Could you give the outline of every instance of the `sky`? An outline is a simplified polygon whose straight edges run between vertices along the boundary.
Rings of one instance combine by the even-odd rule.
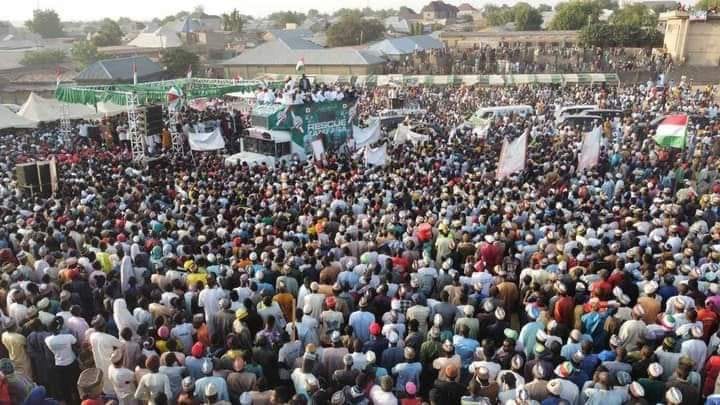
[[[149,20],[155,17],[163,18],[183,10],[191,11],[195,6],[202,5],[208,14],[220,14],[236,8],[243,14],[259,17],[278,11],[292,10],[305,12],[309,9],[315,8],[322,12],[331,12],[341,7],[356,8],[370,7],[375,8],[397,8],[404,5],[413,8],[416,12],[431,0],[304,0],[300,1],[278,0],[18,0],[0,0],[0,20],[9,20],[15,22],[21,22],[31,18],[33,9],[38,8],[56,10],[63,21],[95,20],[107,17],[113,18],[126,17],[143,20]],[[495,4],[512,3],[512,0],[446,0],[450,3],[457,5],[466,2],[478,8],[489,2]],[[533,5],[543,2],[539,0],[526,0]],[[545,1],[545,3],[552,4],[556,1]]]

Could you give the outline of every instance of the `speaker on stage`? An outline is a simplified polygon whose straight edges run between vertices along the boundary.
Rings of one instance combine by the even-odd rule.
[[[17,184],[19,188],[25,192],[29,192],[33,194],[39,194],[46,197],[51,195],[51,193],[57,190],[57,174],[55,160],[49,161],[39,161],[16,165],[15,169]]]
[[[36,162],[30,162],[32,163],[19,164],[15,167],[17,183],[18,187],[24,190],[29,190],[35,187],[39,186],[39,180],[37,166]]]
[[[163,113],[162,106],[158,105],[146,106],[146,108],[147,135],[157,135],[161,133],[164,125],[163,117]]]

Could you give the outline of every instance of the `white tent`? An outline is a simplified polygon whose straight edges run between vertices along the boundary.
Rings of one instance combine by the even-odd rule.
[[[59,101],[52,99],[48,99],[41,97],[34,93],[31,93],[27,100],[22,106],[18,114],[26,119],[37,122],[51,122],[61,119],[63,114],[63,105]],[[92,118],[98,115],[94,108],[86,105],[78,104],[67,104],[67,118],[72,119]]]
[[[128,108],[127,106],[120,105],[109,102],[98,102],[97,105],[97,112],[96,116],[112,116],[127,112]]]
[[[0,129],[11,128],[35,128],[38,124],[20,116],[14,113],[5,106],[0,105]]]

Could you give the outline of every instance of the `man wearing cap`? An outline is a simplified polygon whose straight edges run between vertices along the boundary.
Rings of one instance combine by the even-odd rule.
[[[229,400],[228,387],[225,378],[213,375],[214,366],[212,360],[208,358],[203,359],[202,369],[203,377],[196,379],[194,397],[201,401],[205,401],[207,393],[206,391],[208,386],[213,385],[217,396],[217,400],[221,400],[225,401]]]
[[[581,345],[580,341],[583,337],[581,332],[577,329],[573,329],[570,333],[567,342],[561,349],[561,356],[567,360],[571,360],[572,355],[581,349]]]
[[[658,289],[658,284],[654,281],[648,281],[643,287],[644,296],[638,298],[638,304],[642,307],[644,312],[643,321],[647,324],[654,323],[657,319],[658,314],[662,313],[662,302],[656,294]]]
[[[561,397],[562,385],[561,387],[560,379],[552,379],[547,384],[548,397],[541,401],[541,405],[559,405],[564,398]],[[569,402],[572,404],[573,402]]]
[[[342,389],[344,387],[350,387],[354,384],[356,379],[359,374],[359,370],[353,369],[353,357],[351,354],[347,354],[342,358],[343,364],[343,368],[334,372],[331,376],[331,380],[334,387],[338,390]]]
[[[558,296],[557,300],[555,302],[553,313],[553,318],[559,323],[563,325],[568,329],[572,329],[574,322],[574,311],[575,305],[574,298],[568,295],[568,290],[566,284],[562,281],[558,281],[556,284],[556,289]]]
[[[388,347],[383,351],[380,363],[382,367],[389,370],[391,369],[404,360],[404,354],[403,347],[398,344],[400,340],[400,336],[394,329],[390,329],[387,333],[386,336],[388,343]]]
[[[458,382],[459,374],[459,369],[453,365],[448,365],[442,372],[444,378],[439,378],[434,381],[432,391],[439,395],[450,403],[460,403],[461,398],[466,388]]]
[[[690,328],[690,338],[681,344],[680,353],[691,358],[693,361],[695,371],[701,371],[703,370],[708,350],[707,345],[703,339],[704,336],[702,327],[696,324]]]
[[[120,405],[134,405],[138,403],[134,395],[137,389],[135,375],[133,371],[123,367],[123,362],[122,353],[120,349],[113,351],[110,359],[112,364],[108,369],[108,378],[110,379],[118,399]]]
[[[205,286],[198,296],[198,306],[203,308],[206,323],[208,327],[210,337],[214,336],[216,332],[214,328],[214,324],[213,320],[215,316],[220,310],[219,304],[221,299],[225,298],[226,292],[216,284],[215,277],[209,277]]]
[[[330,337],[330,339],[332,346],[324,349],[320,356],[320,361],[323,366],[323,369],[328,379],[331,378],[335,371],[343,369],[343,360],[344,356],[349,354],[347,348],[343,346],[342,337],[339,331],[332,331]]]
[[[398,364],[390,370],[389,370],[392,374],[397,376],[395,390],[398,392],[403,392],[406,382],[413,382],[416,386],[420,384],[420,377],[423,367],[416,357],[415,349],[408,347],[404,349],[404,362]]]
[[[644,389],[646,401],[651,404],[662,402],[663,394],[665,390],[665,385],[661,380],[664,371],[662,366],[658,363],[652,363],[648,368],[648,378],[642,378],[637,381]]]
[[[701,394],[699,386],[690,382],[690,376],[692,372],[693,363],[686,358],[685,357],[680,363],[666,383],[664,388],[669,389],[672,387],[679,389],[687,403],[699,403],[701,398]]]
[[[537,332],[543,330],[545,326],[542,322],[539,321],[540,313],[540,308],[531,303],[527,305],[525,310],[530,321],[523,326],[520,332],[519,339],[527,358],[535,354],[534,350],[536,341]]]
[[[375,320],[374,314],[368,311],[368,301],[366,297],[362,297],[359,302],[358,310],[350,314],[348,323],[353,329],[353,336],[364,343],[370,339],[370,334],[369,330],[370,326]]]
[[[644,338],[647,328],[645,322],[642,320],[645,314],[644,309],[640,304],[636,304],[632,310],[632,319],[627,321],[623,322],[618,332],[618,336],[623,342],[622,347],[629,352],[637,350],[640,342]]]
[[[397,397],[392,393],[393,387],[393,382],[392,377],[388,376],[384,376],[379,379],[379,384],[373,385],[369,392],[369,397],[373,404],[382,404],[397,405],[398,401]]]
[[[122,347],[122,343],[115,337],[105,332],[105,321],[100,314],[92,322],[93,331],[89,336],[89,342],[92,350],[94,362],[96,367],[102,370],[107,370],[111,363],[110,358],[114,350]],[[103,373],[103,393],[110,395],[114,393],[111,382],[107,377],[107,373]]]
[[[145,365],[149,372],[142,377],[139,381],[134,396],[139,401],[153,402],[156,397],[162,392],[167,398],[173,398],[169,379],[167,375],[159,373],[160,361],[158,355],[152,355],[147,358]]]
[[[532,371],[533,380],[525,384],[525,388],[528,393],[530,398],[541,403],[548,396],[547,385],[548,384],[547,377],[549,374],[549,370],[541,363],[537,363],[532,368],[531,373]]]
[[[337,300],[335,296],[327,296],[324,305],[325,310],[321,313],[319,321],[320,327],[320,335],[327,339],[333,331],[341,331],[344,325],[344,318],[342,313],[336,310]]]

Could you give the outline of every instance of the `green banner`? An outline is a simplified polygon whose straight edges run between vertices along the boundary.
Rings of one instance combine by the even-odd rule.
[[[265,122],[269,130],[286,130],[290,132],[293,142],[304,147],[307,152],[311,150],[310,143],[322,135],[326,149],[335,150],[345,142],[352,132],[352,123],[355,113],[355,104],[343,101],[327,101],[318,103],[291,105],[269,104],[255,106],[253,110],[253,124]]]

